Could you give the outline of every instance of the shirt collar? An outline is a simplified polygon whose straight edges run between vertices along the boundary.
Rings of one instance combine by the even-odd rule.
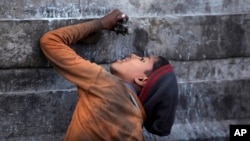
[[[127,82],[124,82],[124,84],[128,87],[137,95],[137,91],[136,90],[132,84]]]

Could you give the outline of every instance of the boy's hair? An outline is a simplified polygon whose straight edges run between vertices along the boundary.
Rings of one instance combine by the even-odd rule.
[[[158,56],[158,60],[153,64],[153,66],[152,70],[149,70],[144,73],[148,76],[156,70],[161,67],[165,65],[169,64],[169,61],[165,58],[161,56]]]

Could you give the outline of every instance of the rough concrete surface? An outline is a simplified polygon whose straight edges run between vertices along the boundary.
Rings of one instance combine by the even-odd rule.
[[[95,40],[88,39],[85,43],[78,43],[71,46],[80,56],[97,63],[108,69],[109,63],[132,52],[142,55],[161,55],[169,59],[173,66],[177,76],[179,91],[179,103],[177,109],[176,118],[171,135],[167,137],[159,137],[148,134],[145,138],[151,141],[155,140],[160,141],[229,141],[229,124],[250,124],[250,13],[250,0],[162,0],[158,1],[152,0],[70,0],[45,0],[41,1],[33,0],[0,0],[0,116],[0,141],[57,141],[62,140],[73,111],[77,96],[75,86],[56,73],[42,53],[39,46],[39,39],[46,32],[64,26],[83,22],[101,17],[115,8],[119,8],[130,17],[128,25],[132,32],[127,36],[117,35],[113,32],[103,31],[97,36],[93,36]]]
[[[138,1],[130,0],[102,0],[104,1],[96,0],[62,0],[58,1],[52,0],[45,0],[41,1],[31,0],[2,0],[0,3],[1,8],[0,11],[2,19],[18,19],[41,18],[70,18],[75,17],[79,18],[92,17],[98,17],[103,15],[109,12],[114,8],[118,8],[133,17],[153,17],[169,15],[188,15],[207,15],[236,14],[248,14],[250,10],[250,0],[185,0],[162,0],[158,1],[152,0],[136,0]]]
[[[0,138],[12,138],[26,136],[33,136],[37,135],[37,136],[45,134],[57,134],[66,131],[67,126],[70,120],[71,115],[74,108],[75,103],[76,99],[76,95],[75,90],[68,90],[66,91],[58,91],[38,92],[24,93],[26,92],[20,93],[5,93],[0,95],[0,114],[5,116],[0,116],[0,122],[1,126],[0,131]]]
[[[218,59],[234,57],[250,57],[250,51],[249,47],[250,29],[250,15],[236,15],[230,16],[200,16],[176,17],[154,18],[132,19],[130,26],[133,32],[128,36],[117,35],[113,32],[102,32],[99,40],[91,44],[78,44],[73,46],[78,53],[85,58],[100,64],[109,63],[124,56],[134,52],[140,55],[161,55],[172,60],[191,60],[214,59]],[[68,25],[83,22],[83,20],[56,20],[52,21],[44,20],[31,20],[13,21],[8,20],[0,22],[1,28],[2,26],[0,39],[1,43],[0,54],[0,68],[23,67],[47,67],[48,63],[41,52],[39,46],[39,39],[47,31]]]

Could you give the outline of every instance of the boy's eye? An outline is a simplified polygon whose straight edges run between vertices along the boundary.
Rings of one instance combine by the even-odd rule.
[[[140,61],[145,62],[144,57],[142,57],[141,56]]]

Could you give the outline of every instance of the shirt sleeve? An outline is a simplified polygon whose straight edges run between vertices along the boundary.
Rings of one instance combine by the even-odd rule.
[[[101,30],[101,24],[99,20],[94,20],[87,22],[83,23],[64,27],[45,33],[40,40],[40,46],[44,54],[58,72],[68,80],[71,82],[84,89],[87,90],[91,84],[95,83],[97,77],[101,70],[101,67],[96,64],[92,63],[89,61],[84,59],[77,54],[74,50],[69,47],[69,45],[76,42],[81,39],[88,37],[92,33],[97,32]]]

